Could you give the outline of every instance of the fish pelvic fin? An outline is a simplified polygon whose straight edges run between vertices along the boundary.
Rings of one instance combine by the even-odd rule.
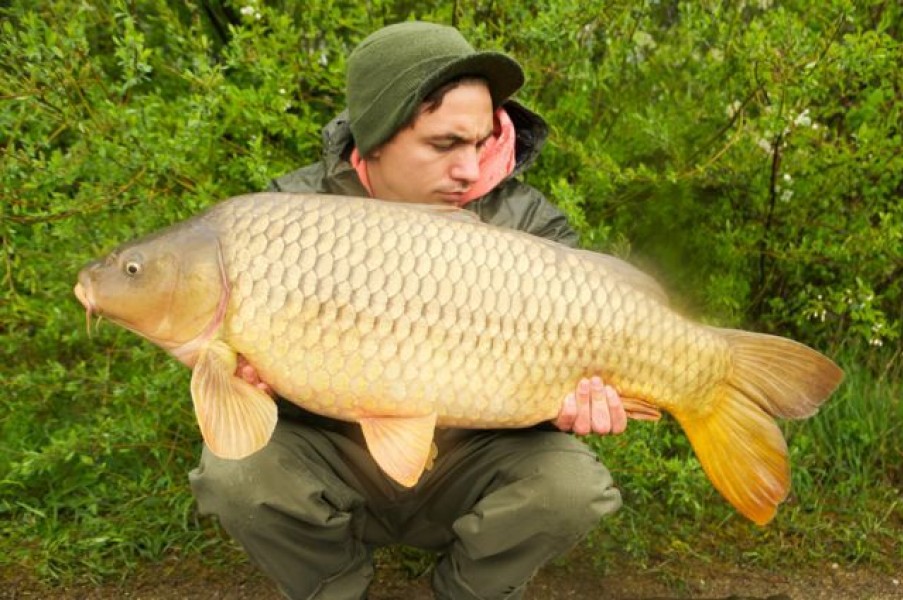
[[[425,416],[415,417],[375,417],[363,418],[359,420],[369,451],[382,470],[393,479],[405,487],[413,487],[419,480],[424,470],[432,466],[432,461],[435,457],[433,439],[437,416],[435,412]]]
[[[277,421],[277,406],[273,399],[266,393],[235,375],[237,360],[236,352],[221,340],[213,340],[201,349],[193,370],[191,382],[191,393],[197,419],[204,442],[216,456],[229,459],[241,459],[264,447],[269,441]]]
[[[726,379],[716,387],[710,400],[696,405],[708,407],[704,410],[672,411],[688,436],[705,471],[715,487],[740,513],[759,525],[765,525],[775,516],[778,506],[790,491],[790,470],[786,443],[774,417],[799,419],[811,416],[840,383],[843,374],[834,362],[807,346],[781,337],[731,330],[717,330],[729,340],[731,369]]]

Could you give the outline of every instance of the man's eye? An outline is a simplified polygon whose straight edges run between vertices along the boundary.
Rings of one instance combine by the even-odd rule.
[[[442,152],[446,152],[451,150],[455,147],[453,143],[433,143],[432,146],[436,151]]]

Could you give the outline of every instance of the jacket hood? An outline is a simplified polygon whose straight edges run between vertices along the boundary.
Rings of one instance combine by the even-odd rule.
[[[540,116],[514,100],[508,100],[503,105],[514,123],[516,134],[515,158],[516,162],[514,169],[507,179],[520,175],[535,161],[548,136],[548,125]],[[328,178],[347,176],[348,171],[354,172],[349,160],[355,143],[351,132],[348,111],[346,109],[326,125],[322,130],[323,152],[323,161]]]

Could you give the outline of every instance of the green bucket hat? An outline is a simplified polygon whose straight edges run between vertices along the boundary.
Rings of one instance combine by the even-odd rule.
[[[360,154],[364,156],[389,139],[404,125],[410,121],[426,96],[441,85],[460,76],[480,76],[486,79],[494,106],[499,106],[524,84],[523,70],[516,61],[501,52],[477,52],[455,28],[424,22],[404,22],[385,27],[371,34],[356,47],[348,59],[346,89],[351,131]]]

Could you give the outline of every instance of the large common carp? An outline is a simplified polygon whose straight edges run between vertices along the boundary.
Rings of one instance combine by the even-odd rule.
[[[81,270],[75,292],[89,314],[97,313],[151,340],[193,369],[191,393],[204,442],[218,456],[241,459],[267,444],[278,416],[272,397],[234,375],[240,354],[278,394],[311,411],[361,424],[370,453],[387,474],[407,487],[416,484],[429,458],[435,427],[515,428],[555,418],[564,397],[582,376],[600,375],[619,390],[629,411],[651,417],[665,409],[681,423],[713,485],[742,513],[760,525],[769,521],[789,490],[789,470],[785,440],[772,417],[801,418],[812,415],[843,378],[835,363],[808,347],[781,337],[708,327],[683,318],[669,308],[657,285],[647,276],[614,257],[567,248],[523,233],[486,226],[463,210],[331,196],[264,193],[231,198],[186,221],[123,247]]]

